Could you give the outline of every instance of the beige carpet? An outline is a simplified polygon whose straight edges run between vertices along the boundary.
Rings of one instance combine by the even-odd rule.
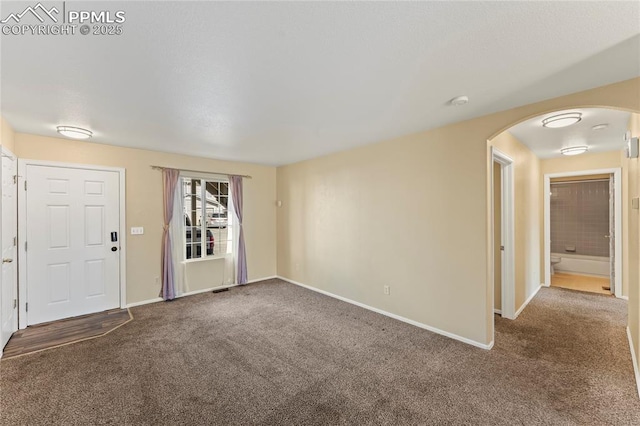
[[[3,425],[44,424],[266,424],[389,424],[474,424],[625,425],[640,424],[640,407],[625,332],[626,302],[612,298],[544,287],[516,321],[496,319],[496,347],[488,352],[274,279],[217,294],[205,294],[131,309],[135,320],[104,337],[56,349],[0,362],[0,421]]]

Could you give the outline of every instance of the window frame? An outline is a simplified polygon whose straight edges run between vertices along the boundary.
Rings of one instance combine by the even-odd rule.
[[[195,257],[187,258],[187,228],[184,218],[181,221],[182,237],[182,263],[191,263],[219,259],[223,259],[235,256],[235,228],[236,222],[233,216],[233,205],[230,181],[227,175],[211,175],[195,173],[181,173],[179,179],[182,210],[183,217],[186,213],[185,197],[189,195],[185,193],[185,180],[196,180],[200,181],[199,198],[206,201],[207,182],[219,184],[222,183],[227,184],[228,191],[226,212],[227,220],[227,231],[226,246],[232,248],[224,253],[218,254],[215,253],[215,248],[220,242],[214,233],[214,255],[208,255],[206,248],[206,238],[201,238],[200,245],[201,251],[201,257]],[[202,236],[207,234],[206,205],[202,207],[202,200],[201,202],[201,223],[194,226],[192,218],[188,215],[191,222],[191,228],[193,233],[194,228],[199,227]],[[197,246],[191,242],[192,252],[193,257],[193,248]]]

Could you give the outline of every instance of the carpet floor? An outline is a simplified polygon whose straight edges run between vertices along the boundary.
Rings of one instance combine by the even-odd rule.
[[[104,424],[312,425],[317,424],[489,424],[640,425],[640,407],[626,334],[626,302],[614,298],[554,288],[543,288],[515,322],[496,317],[496,346],[490,351],[482,350],[278,280],[271,280],[216,294],[209,293],[131,309],[134,320],[104,337],[0,362],[0,421],[3,425]]]

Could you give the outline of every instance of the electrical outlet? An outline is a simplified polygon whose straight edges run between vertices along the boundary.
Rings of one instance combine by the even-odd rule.
[[[384,294],[386,295],[390,295],[390,286],[386,285],[383,288]]]
[[[132,234],[130,235],[143,235],[144,233],[144,228],[142,227],[131,227],[130,233]]]

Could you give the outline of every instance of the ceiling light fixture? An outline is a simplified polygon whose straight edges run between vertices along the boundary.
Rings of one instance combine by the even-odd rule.
[[[459,96],[450,100],[450,104],[455,106],[459,106],[467,104],[469,102],[469,98],[466,96]]]
[[[569,126],[581,121],[582,113],[576,112],[572,112],[568,113],[563,113],[551,116],[546,118],[542,120],[543,127],[552,128],[560,128]]]
[[[89,130],[77,127],[69,126],[57,126],[57,132],[64,136],[75,139],[87,139],[92,137],[93,133]]]
[[[586,146],[573,146],[575,147],[570,147],[564,148],[560,150],[561,154],[569,156],[577,155],[582,154],[588,151],[588,147]]]
[[[597,130],[601,130],[606,128],[610,125],[608,123],[604,123],[602,124],[594,125],[592,128],[592,130],[596,131]]]

